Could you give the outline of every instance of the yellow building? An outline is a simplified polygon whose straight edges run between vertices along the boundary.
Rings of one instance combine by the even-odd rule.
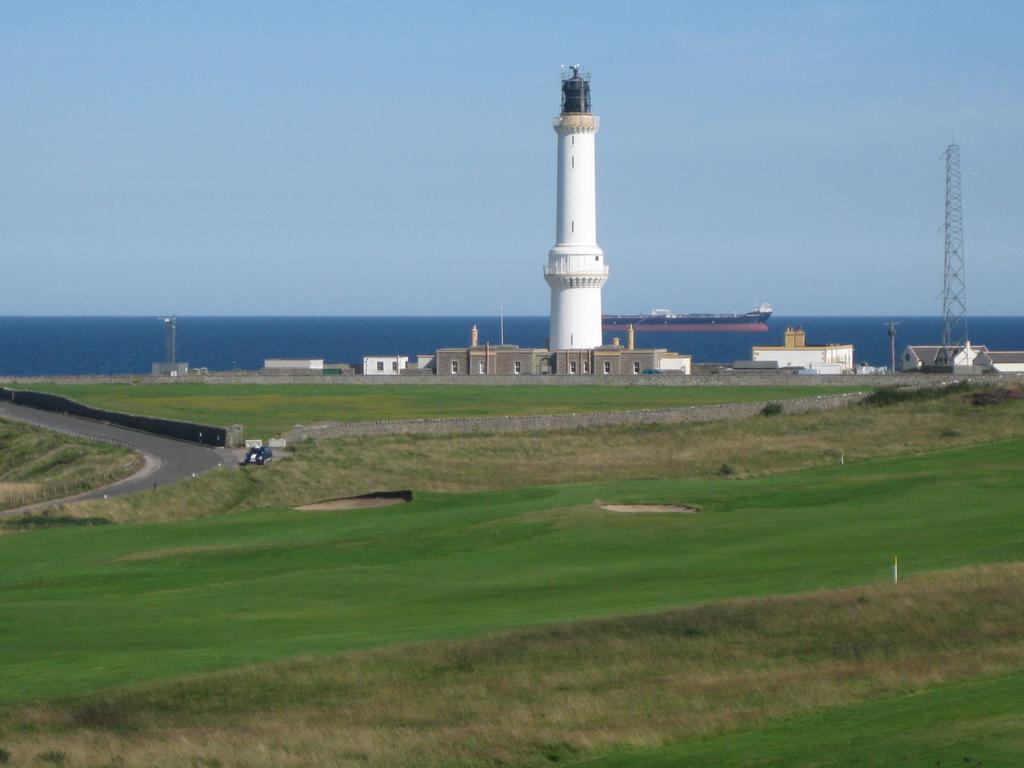
[[[813,370],[817,373],[851,373],[854,369],[854,347],[850,344],[807,345],[806,334],[802,328],[787,327],[784,336],[784,344],[780,346],[756,346],[752,348],[752,361],[776,362],[779,368],[804,368]]]

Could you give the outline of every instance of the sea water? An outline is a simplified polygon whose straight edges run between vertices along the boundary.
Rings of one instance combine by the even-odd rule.
[[[266,358],[321,358],[330,363],[360,364],[365,355],[431,355],[437,348],[469,345],[471,326],[477,325],[481,344],[501,341],[500,320],[494,316],[458,317],[177,317],[177,360],[218,371],[258,370]],[[164,322],[161,317],[0,317],[0,376],[116,375],[149,373],[152,363],[165,360]],[[647,332],[635,334],[638,347],[657,347],[692,355],[695,363],[726,363],[750,358],[753,345],[781,345],[787,325],[805,328],[808,344],[853,343],[856,361],[878,366],[890,364],[888,321],[897,320],[897,354],[908,344],[935,344],[940,340],[942,323],[939,317],[771,317],[768,332]],[[997,350],[1024,350],[1024,317],[979,317],[968,320],[970,341]],[[548,333],[548,317],[505,317],[504,342],[527,347],[544,347]],[[606,344],[615,336],[626,342],[624,331],[605,332]]]

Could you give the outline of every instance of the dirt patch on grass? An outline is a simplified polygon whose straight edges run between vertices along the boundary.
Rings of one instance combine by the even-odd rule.
[[[236,544],[226,544],[222,545],[200,545],[188,547],[178,547],[144,551],[131,553],[117,558],[111,562],[122,562],[156,560],[186,556],[249,549],[254,548]],[[261,548],[269,549],[269,545]]]
[[[366,494],[358,496],[323,501],[294,508],[298,510],[308,511],[352,510],[383,507],[412,502],[412,491],[392,491]]]
[[[625,514],[648,513],[676,513],[691,514],[699,512],[699,508],[691,506],[681,505],[647,504],[608,504],[600,506],[603,510],[612,512]]]

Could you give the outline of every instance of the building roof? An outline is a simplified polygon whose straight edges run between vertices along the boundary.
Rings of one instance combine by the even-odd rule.
[[[908,345],[907,349],[918,358],[922,364],[928,366],[936,364],[936,360],[939,353],[943,348],[941,345]],[[980,354],[992,355],[985,345],[971,345],[971,349]],[[959,346],[953,347],[954,355],[958,354],[964,349]]]
[[[988,351],[985,353],[989,360],[994,363],[1024,363],[1024,351]]]
[[[825,345],[807,345],[794,347],[790,346],[753,346],[752,350],[781,350],[804,351],[813,351],[833,349],[853,349],[853,344],[829,344]]]
[[[466,353],[483,355],[488,354],[492,355],[513,353],[528,354],[536,353],[547,354],[548,350],[541,348],[520,347],[517,345],[508,344],[502,345],[493,344],[495,345],[483,345],[471,346],[449,347],[437,348],[436,353]]]

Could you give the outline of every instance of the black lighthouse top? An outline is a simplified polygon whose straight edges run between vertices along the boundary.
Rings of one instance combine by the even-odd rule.
[[[561,114],[589,114],[591,110],[590,73],[581,73],[579,64],[570,68],[568,72],[563,72],[561,85],[562,93],[562,105]]]

